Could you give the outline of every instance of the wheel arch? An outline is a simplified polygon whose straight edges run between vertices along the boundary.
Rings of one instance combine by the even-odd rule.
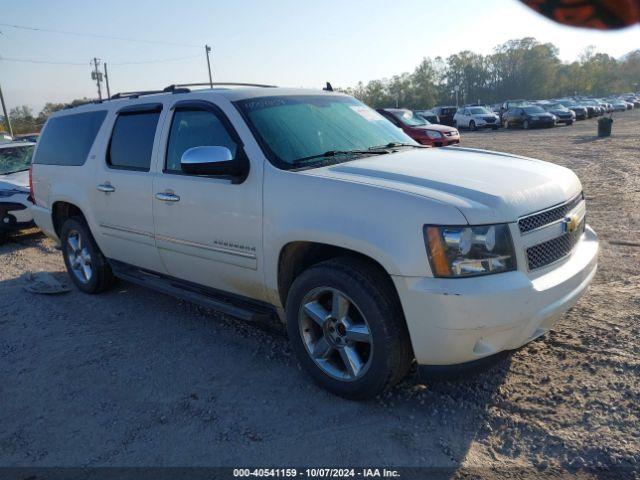
[[[388,282],[392,292],[400,300],[390,274],[381,262],[371,256],[345,247],[314,241],[292,241],[282,246],[278,257],[277,270],[277,285],[278,295],[281,305],[285,305],[291,285],[300,274],[312,266],[327,260],[345,257],[357,259],[371,265],[381,273]]]
[[[87,223],[87,219],[81,208],[74,203],[63,200],[57,200],[52,204],[51,209],[52,222],[56,234],[59,238],[60,236],[62,226],[67,219],[76,216],[81,216]]]

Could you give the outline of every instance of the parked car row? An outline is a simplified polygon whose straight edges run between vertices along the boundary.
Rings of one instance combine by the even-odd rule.
[[[570,127],[575,121],[601,116],[608,113],[625,111],[640,107],[640,93],[636,94],[629,93],[605,98],[577,97],[570,97],[542,100],[513,99],[492,105],[470,104],[459,107],[453,106],[439,106],[429,109],[411,111],[406,109],[379,109],[378,111],[417,141],[435,146],[446,146],[460,141],[458,129],[464,128],[472,131],[489,128],[495,130],[501,126],[505,128],[520,127],[525,129],[537,127],[551,127],[562,124]],[[454,128],[457,133],[444,133],[449,136],[445,141],[439,139],[443,132],[452,132],[443,128],[438,129],[437,125]],[[436,131],[441,133],[432,133],[430,138],[424,139],[427,130]]]

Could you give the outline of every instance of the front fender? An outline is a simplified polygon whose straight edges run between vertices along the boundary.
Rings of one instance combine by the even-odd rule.
[[[423,237],[423,225],[428,223],[441,224],[467,224],[466,218],[456,208],[428,198],[388,188],[345,180],[280,170],[270,165],[265,172],[264,201],[264,229],[265,281],[269,290],[277,291],[278,264],[280,252],[290,242],[303,241],[321,243],[351,250],[375,260],[391,275],[416,276],[422,277],[431,275]]]

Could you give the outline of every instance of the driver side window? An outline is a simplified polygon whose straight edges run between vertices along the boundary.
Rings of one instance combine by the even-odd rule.
[[[237,149],[237,145],[217,115],[210,110],[177,110],[173,116],[167,149],[165,171],[171,173],[182,173],[181,164],[181,158],[184,152],[190,148],[201,146],[223,146],[229,148],[235,160]]]

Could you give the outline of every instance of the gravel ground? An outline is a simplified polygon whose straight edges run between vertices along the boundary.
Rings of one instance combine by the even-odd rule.
[[[50,272],[67,283],[62,260],[53,243],[36,232],[27,232],[0,248],[0,466],[225,466],[346,465],[471,467],[506,476],[520,466],[537,473],[556,468],[572,471],[618,467],[630,473],[640,466],[640,321],[640,111],[617,115],[611,139],[595,139],[596,123],[590,119],[569,127],[533,131],[463,132],[463,145],[533,156],[573,168],[583,181],[589,212],[589,221],[601,237],[600,269],[590,291],[546,336],[505,357],[490,370],[456,382],[420,383],[415,374],[381,399],[358,403],[335,398],[312,384],[293,359],[286,340],[172,298],[125,283],[105,295],[87,296],[74,289],[61,296],[39,296],[24,290],[26,272]],[[584,474],[599,477],[597,469]]]

